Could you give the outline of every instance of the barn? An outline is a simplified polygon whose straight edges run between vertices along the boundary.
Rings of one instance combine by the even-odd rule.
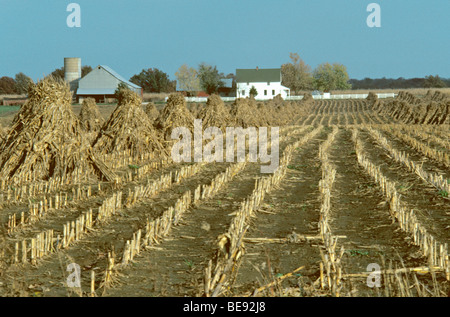
[[[120,83],[124,83],[129,88],[137,93],[142,97],[143,95],[143,89],[135,84],[128,81],[108,66],[104,65],[99,65],[78,81],[78,88],[76,94],[78,101],[81,102],[85,98],[91,97],[95,99],[97,103],[104,102],[109,99],[114,97],[115,91]]]
[[[222,79],[222,81],[224,84],[223,86],[219,87],[217,93],[222,97],[234,97],[236,96],[235,91],[236,93],[236,86],[235,86],[232,78],[224,78],[226,79]]]
[[[282,77],[280,68],[259,69],[257,66],[256,69],[236,69],[236,97],[241,98],[250,96],[250,90],[253,86],[257,91],[256,99],[265,100],[272,99],[279,94],[284,98],[288,97],[290,94],[290,89],[282,85],[281,86]]]

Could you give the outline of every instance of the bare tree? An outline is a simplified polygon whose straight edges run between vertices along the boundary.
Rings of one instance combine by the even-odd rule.
[[[179,87],[179,89],[187,92],[191,94],[195,92],[200,90],[200,79],[199,81],[197,70],[193,68],[188,66],[187,64],[183,64],[178,70],[175,74]]]
[[[313,80],[311,72],[311,67],[304,62],[300,57],[298,53],[290,53],[291,62],[282,65],[281,69],[282,75],[282,84],[292,90],[296,94],[300,91],[311,90],[313,85]]]
[[[34,83],[32,79],[23,73],[21,72],[15,75],[16,90],[18,94],[25,94],[29,91],[28,90],[29,85]]]

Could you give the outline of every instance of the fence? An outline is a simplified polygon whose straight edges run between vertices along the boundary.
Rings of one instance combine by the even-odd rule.
[[[313,98],[316,99],[364,99],[368,97],[368,94],[340,94],[338,95],[314,95]],[[394,98],[398,95],[394,93],[387,93],[381,94],[375,94],[380,98]],[[295,97],[299,97],[300,96],[296,96]],[[293,96],[290,98],[294,97],[294,96]]]
[[[367,98],[368,94],[345,94],[329,95],[326,94],[322,95],[313,95],[313,99],[321,100],[322,99],[363,99]],[[208,97],[185,97],[186,102],[191,102],[195,103],[196,102],[200,103],[201,102],[206,104]],[[375,94],[380,98],[394,98],[398,95],[394,93],[383,93],[385,94],[379,93],[381,94]],[[290,101],[298,100],[302,100],[305,96],[289,96],[284,99],[287,100],[292,100]],[[225,102],[232,102],[236,100],[236,97],[220,97]],[[258,97],[254,99],[259,100]],[[167,102],[167,96],[166,99]]]
[[[199,102],[206,103],[208,99],[208,97],[185,97],[186,102]],[[221,99],[225,102],[232,102],[236,100],[238,98],[234,97],[221,97]],[[167,101],[168,97],[167,98],[166,96],[165,101]]]

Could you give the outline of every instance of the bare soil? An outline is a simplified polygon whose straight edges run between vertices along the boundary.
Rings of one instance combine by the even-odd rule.
[[[373,125],[394,122],[389,116],[374,112],[366,100],[317,100],[311,113],[291,119],[291,131],[309,128],[282,140],[279,153],[288,145],[298,140],[314,127],[321,127],[320,133],[295,151],[281,184],[269,193],[253,218],[244,239],[245,249],[236,277],[224,296],[238,296],[251,295],[260,287],[264,288],[257,296],[331,296],[330,291],[319,286],[321,254],[325,249],[320,239],[296,240],[295,235],[317,237],[321,203],[319,182],[322,178],[322,164],[318,157],[319,147],[327,138],[335,125],[340,129],[329,151],[329,157],[337,172],[331,195],[331,229],[334,235],[346,236],[338,239],[337,251],[344,246],[343,275],[365,273],[370,263],[377,263],[382,269],[427,266],[429,261],[412,242],[412,237],[402,231],[389,213],[389,203],[378,185],[358,164],[351,129],[357,126],[369,157],[389,178],[398,183],[405,202],[417,211],[419,219],[439,241],[448,242],[450,208],[447,199],[439,195],[434,188],[393,160],[360,125]],[[81,201],[69,202],[68,206],[49,213],[42,220],[11,234],[6,232],[9,215],[28,211],[28,202],[14,204],[6,202],[0,209],[0,240],[5,261],[0,263],[0,296],[58,296],[90,296],[91,273],[95,271],[97,296],[135,297],[202,296],[205,268],[217,248],[217,237],[227,231],[233,216],[241,204],[253,191],[256,179],[262,176],[259,163],[249,163],[211,199],[202,200],[187,211],[179,225],[173,227],[168,237],[142,251],[128,266],[113,276],[114,283],[106,288],[100,288],[101,278],[106,271],[108,251],[120,260],[126,243],[147,220],[159,217],[187,191],[193,192],[199,184],[208,185],[215,176],[223,172],[231,163],[211,163],[204,165],[198,173],[130,208],[125,207],[105,223],[95,228],[69,247],[50,254],[35,265],[13,263],[14,243],[48,229],[60,230],[67,221],[76,219],[80,214],[90,209],[97,210],[104,200],[119,190],[105,183],[99,191],[94,184],[91,198]],[[380,288],[367,287],[366,276],[344,277],[340,296],[402,296],[387,288],[385,280]],[[444,273],[416,274],[417,282],[427,295],[449,296],[450,288]],[[424,168],[449,176],[450,172],[437,162],[428,160],[388,133],[383,133],[397,149],[409,152],[411,159],[424,160]],[[129,190],[172,171],[179,170],[183,164],[176,164],[150,172],[143,179],[125,183],[121,189],[126,199]],[[72,262],[81,266],[81,289],[67,287],[67,266]],[[100,106],[100,112],[106,121],[116,106]],[[0,124],[8,126],[15,113],[0,114]],[[81,106],[73,106],[75,114],[79,114]],[[282,282],[264,287],[282,277]],[[283,277],[297,269],[295,274]]]

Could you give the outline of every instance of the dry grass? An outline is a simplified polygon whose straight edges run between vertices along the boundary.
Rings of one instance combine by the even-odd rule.
[[[171,94],[167,93],[144,93],[143,96],[143,100],[144,102],[153,101],[164,101],[166,97],[167,97]]]

